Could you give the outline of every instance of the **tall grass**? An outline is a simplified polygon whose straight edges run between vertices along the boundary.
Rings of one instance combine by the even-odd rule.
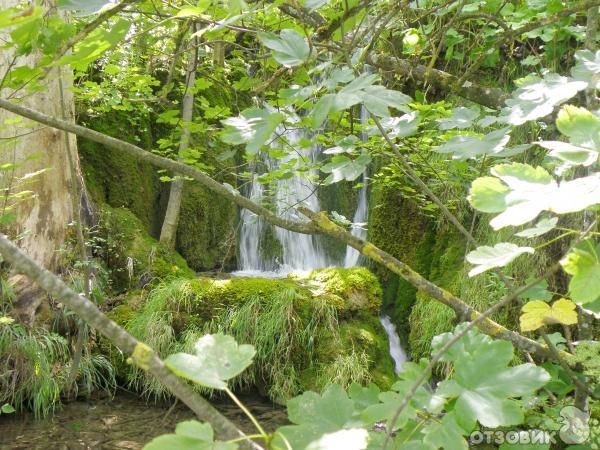
[[[292,287],[286,287],[268,294],[251,294],[225,306],[212,306],[212,314],[207,318],[201,319],[197,312],[208,299],[198,289],[192,280],[180,279],[162,284],[149,293],[144,308],[130,323],[128,328],[131,333],[157,350],[163,357],[171,353],[182,352],[192,353],[195,342],[203,335],[209,333],[223,333],[231,335],[240,343],[249,343],[255,346],[256,354],[253,365],[230,382],[233,389],[240,390],[253,386],[264,389],[270,398],[280,400],[286,399],[298,393],[302,389],[301,370],[315,365],[316,384],[323,385],[339,381],[343,384],[368,380],[369,360],[363,352],[353,350],[349,355],[341,354],[331,365],[321,364],[317,365],[315,359],[316,343],[321,337],[334,340],[341,343],[336,308],[323,298],[306,298],[297,290]],[[167,397],[169,392],[155,379],[139,369],[131,368],[128,377],[130,386],[148,397],[159,399]]]
[[[69,359],[69,351],[67,342],[63,337],[53,333],[39,333],[31,331],[18,324],[1,324],[0,329],[0,403],[8,403],[12,405],[18,410],[30,409],[34,414],[36,418],[44,417],[53,411],[60,403],[61,382],[65,379],[66,373],[64,369]]]

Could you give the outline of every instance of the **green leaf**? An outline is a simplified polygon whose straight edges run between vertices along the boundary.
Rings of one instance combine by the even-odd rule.
[[[530,247],[520,247],[511,243],[497,243],[494,247],[486,246],[481,246],[467,254],[466,258],[469,263],[477,265],[469,273],[470,277],[477,275],[492,268],[505,266],[511,262],[517,257],[525,253],[534,253],[534,249]]]
[[[326,435],[343,430],[351,430],[356,428],[351,419],[353,415],[354,407],[353,401],[349,399],[345,391],[339,385],[331,385],[320,395],[312,391],[308,391],[297,397],[290,399],[287,404],[289,420],[295,425],[281,426],[277,431],[284,435],[294,449],[305,449],[310,445],[322,445],[318,441]],[[277,448],[287,448],[280,437],[275,437],[274,443]]]
[[[157,437],[143,447],[144,450],[163,450],[167,449],[188,450],[238,450],[238,445],[234,443],[214,441],[214,435],[213,430],[210,424],[203,423],[193,420],[178,423],[174,434],[168,434]]]
[[[344,180],[349,181],[353,181],[363,174],[371,161],[371,156],[365,152],[355,159],[354,160],[345,155],[335,155],[330,162],[321,167],[322,172],[331,174],[325,179],[325,184],[332,184]]]
[[[493,340],[488,336],[480,334],[477,330],[470,330],[444,355],[443,360],[454,362],[454,378],[440,382],[438,394],[450,399],[456,399],[453,409],[463,428],[471,429],[477,421],[483,426],[493,428],[520,424],[523,420],[523,413],[521,403],[513,398],[521,396],[531,396],[552,378],[544,369],[531,364],[525,364],[509,367],[513,357],[513,346],[509,341]],[[434,338],[432,342],[432,353],[436,353],[457,333],[461,332],[467,324],[460,324],[453,333],[445,333]]]
[[[570,105],[565,105],[559,112],[556,121],[556,125],[560,132],[569,138],[569,142],[573,145],[595,150],[597,153],[600,148],[600,119],[585,108],[581,108]]]
[[[250,365],[256,352],[252,345],[238,345],[235,340],[230,336],[219,334],[203,336],[195,345],[196,355],[181,353],[170,355],[164,361],[166,366],[177,375],[190,380],[203,386],[219,389],[227,389],[226,381],[238,375]]]
[[[544,302],[539,300],[530,301],[521,308],[523,313],[520,317],[520,323],[521,331],[525,332],[529,331],[533,331],[538,329],[545,325],[560,324],[569,325],[576,324],[578,320],[575,303],[563,298],[556,301],[551,306]]]
[[[246,144],[246,151],[251,154],[255,154],[259,152],[261,148],[272,135],[276,128],[283,122],[284,118],[283,114],[276,112],[272,112],[265,109],[251,108],[243,111],[240,116],[223,120],[221,121],[226,126],[221,135],[223,142],[235,145]]]
[[[63,65],[70,64],[75,68],[82,70],[86,68],[88,64],[100,58],[107,51],[115,46],[124,39],[132,23],[128,20],[120,18],[116,23],[112,24],[109,31],[99,26],[80,42],[76,44],[73,53],[64,55],[54,65]]]
[[[549,151],[548,155],[552,157],[568,163],[570,165],[580,165],[589,166],[595,163],[598,158],[598,152],[595,150],[560,141],[540,141],[536,143]]]
[[[497,156],[501,154],[510,139],[510,132],[509,128],[506,128],[494,131],[480,138],[469,135],[458,135],[453,137],[441,146],[434,150],[439,153],[449,153],[453,154],[453,159],[464,160],[478,157],[486,155]]]
[[[0,11],[0,28],[12,27],[25,24],[29,22],[36,21],[43,16],[44,10],[38,6],[32,6],[27,8],[5,8]]]
[[[452,114],[450,118],[445,118],[437,119],[437,122],[441,125],[438,127],[442,130],[447,130],[456,128],[459,129],[464,129],[468,128],[472,126],[473,122],[479,115],[479,110],[470,108],[460,107],[452,110]]]
[[[57,5],[60,9],[67,10],[76,11],[78,16],[83,16],[95,14],[99,12],[104,8],[109,5],[114,6],[114,2],[103,0],[58,0]]]
[[[506,102],[507,107],[502,110],[501,119],[507,123],[513,125],[520,125],[528,121],[535,120],[545,116],[551,114],[556,106],[575,96],[578,92],[586,88],[587,83],[570,79],[566,77],[555,74],[547,74],[542,78],[535,76],[531,76],[526,79]]]
[[[588,86],[594,89],[600,89],[600,49],[594,53],[589,50],[580,50],[575,53],[575,59],[577,60],[577,64],[571,69],[571,74],[575,80],[587,82]]]
[[[511,190],[497,178],[491,177],[480,177],[473,181],[468,199],[472,206],[479,211],[490,213],[502,212],[507,209],[506,196]]]
[[[367,430],[360,428],[354,428],[350,429],[345,429],[330,433],[325,434],[319,438],[311,442],[306,448],[306,450],[362,450],[367,448],[368,440],[368,434]]]
[[[515,236],[527,238],[537,237],[542,235],[550,231],[555,228],[558,222],[558,218],[553,217],[539,220],[534,227],[526,229],[522,231],[515,234]]]
[[[10,414],[15,412],[16,411],[14,407],[11,405],[7,403],[5,405],[4,403],[0,409],[0,412],[3,414]]]
[[[176,17],[191,17],[198,16],[202,15],[211,4],[211,0],[202,0],[198,2],[196,6],[186,6],[181,8],[176,15]]]
[[[516,226],[524,224],[534,219],[544,210],[562,214],[580,211],[588,207],[600,203],[600,173],[595,173],[586,177],[582,177],[569,181],[564,181],[559,185],[546,170],[540,167],[535,168],[526,164],[514,163],[494,166],[491,172],[506,184],[509,190],[501,189],[497,183],[493,183],[486,177],[481,181],[475,180],[472,185],[468,199],[473,207],[485,212],[502,212],[490,221],[490,225],[496,230],[510,225]]]
[[[467,441],[463,436],[466,432],[458,425],[454,412],[451,412],[444,415],[440,422],[434,421],[428,424],[423,431],[424,436],[424,443],[430,445],[434,448],[442,448],[445,450],[468,450],[469,448]]]
[[[590,241],[585,241],[569,253],[561,262],[564,270],[572,277],[569,284],[569,292],[571,297],[577,304],[584,305],[600,299],[600,245],[595,247]]]
[[[373,114],[380,117],[386,117],[390,116],[388,108],[395,108],[399,110],[403,110],[406,104],[410,103],[411,99],[410,97],[400,92],[388,89],[382,86],[369,86],[365,88],[358,94],[368,111]]]
[[[546,302],[552,300],[553,294],[547,290],[548,286],[548,282],[546,280],[542,280],[527,290],[520,294],[520,298],[527,300],[541,300]],[[529,279],[526,283],[529,283],[534,280]]]
[[[382,86],[372,84],[379,79],[378,75],[372,74],[362,74],[343,87],[338,93],[332,94],[325,94],[317,103],[312,113],[313,117],[313,126],[316,128],[322,124],[330,113],[342,111],[362,102],[367,110],[372,114],[381,117],[388,117],[390,107],[405,111],[406,109],[406,104],[411,101],[411,98],[400,92],[388,89]]]
[[[273,58],[278,62],[286,67],[293,67],[302,64],[307,61],[310,54],[310,48],[307,42],[299,32],[293,29],[285,29],[280,32],[279,36],[270,33],[260,32],[258,34],[259,39],[265,46],[273,51]]]
[[[418,111],[414,111],[398,117],[384,118],[380,120],[381,125],[391,139],[402,137],[408,137],[417,133],[420,122],[420,119],[418,115]],[[370,135],[379,135],[381,134],[379,130],[375,125],[367,130]]]

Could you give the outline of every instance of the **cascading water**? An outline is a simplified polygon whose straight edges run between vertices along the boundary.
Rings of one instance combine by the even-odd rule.
[[[395,371],[397,374],[401,372],[402,368],[402,364],[407,361],[407,356],[401,345],[399,337],[396,331],[395,325],[391,321],[390,317],[386,315],[382,315],[380,318],[380,321],[386,332],[388,336],[390,353],[395,365]]]
[[[329,257],[317,236],[296,233],[272,226],[245,208],[241,212],[241,226],[239,244],[240,269],[235,275],[270,277],[284,276],[293,271],[304,271],[331,266],[355,267],[360,264],[361,253],[347,246],[343,261],[335,261]],[[259,203],[268,200],[274,202],[276,213],[281,217],[296,220],[305,220],[295,212],[295,206],[304,202],[313,211],[321,210],[315,186],[308,180],[319,175],[315,169],[309,170],[307,177],[295,172],[293,177],[277,182],[274,194],[268,194],[258,179],[260,175],[257,167],[253,167],[254,174],[247,195]],[[295,150],[283,159],[270,158],[266,153],[262,155],[262,165],[266,171],[276,171],[284,164],[289,164],[292,158],[297,158],[299,165],[307,164],[314,166],[318,158],[320,148],[316,145],[307,146],[299,145],[302,138],[306,137],[302,131],[297,129],[277,130],[286,137],[287,143]],[[368,218],[368,196],[367,173],[362,176],[363,185],[359,191],[357,207],[353,217],[352,234],[362,239],[366,238],[366,225]],[[389,339],[391,356],[394,362],[396,374],[400,372],[401,366],[407,359],[394,325],[388,316],[383,315],[380,319]],[[275,238],[281,247],[277,257],[265,250],[265,245]],[[362,125],[367,125],[368,113],[363,106],[360,116]]]
[[[284,275],[293,271],[305,271],[335,265],[327,255],[318,236],[295,233],[278,227],[273,228],[248,210],[242,210],[241,215],[240,246],[240,269],[236,274],[241,275],[266,274],[271,276]],[[306,220],[295,212],[295,206],[304,202],[313,211],[320,211],[319,199],[316,194],[316,186],[309,181],[311,176],[318,176],[317,170],[311,169],[303,175],[295,172],[293,177],[278,181],[275,187],[274,201],[276,212],[279,216],[293,220]],[[319,147],[315,145],[307,146],[298,145],[304,134],[302,130],[295,129],[277,130],[295,150],[286,157],[278,160],[263,154],[262,162],[268,171],[276,171],[284,164],[289,164],[292,159],[298,159],[297,165],[314,165],[318,157]],[[278,240],[281,250],[279,256],[265,254],[262,243],[269,231]],[[266,196],[263,186],[258,180],[258,175],[254,173],[248,196],[259,202]]]

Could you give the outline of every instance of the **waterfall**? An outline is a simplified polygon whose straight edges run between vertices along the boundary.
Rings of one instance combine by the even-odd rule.
[[[394,362],[395,366],[395,370],[396,374],[400,373],[402,369],[402,364],[407,360],[407,356],[401,345],[399,337],[396,331],[395,325],[391,321],[390,317],[386,315],[382,315],[380,318],[380,321],[386,332],[388,336],[390,354]]]
[[[351,231],[352,235],[361,239],[366,239],[366,227],[368,219],[368,200],[367,196],[368,192],[367,179],[367,173],[365,172],[362,176],[362,186],[359,193],[358,203],[357,208],[353,217]],[[347,246],[344,261],[344,267],[348,268],[357,266],[359,263],[361,255],[356,249]],[[366,108],[361,105],[360,114],[360,119],[361,125],[366,126],[368,123],[369,114]],[[364,142],[368,140],[368,136],[362,131],[360,135],[362,141]]]
[[[240,270],[235,274],[242,275],[255,275],[268,276],[285,275],[293,271],[305,271],[335,265],[326,254],[318,236],[295,233],[278,227],[273,227],[249,211],[243,209],[241,213],[241,224],[239,246],[240,260]],[[292,220],[307,220],[303,216],[299,216],[295,210],[296,205],[304,203],[314,211],[320,211],[320,204],[316,192],[316,186],[309,179],[318,177],[318,170],[310,169],[303,174],[295,172],[291,178],[279,180],[274,187],[274,193],[270,199],[274,202],[277,215]],[[308,138],[303,130],[295,129],[278,129],[277,133],[285,136],[287,143],[295,149],[285,157],[279,159],[270,157],[265,153],[261,155],[263,164],[267,171],[274,171],[290,163],[293,159],[297,159],[297,166],[308,165],[313,167],[318,157],[320,148],[316,145],[305,146],[300,144],[301,138]],[[255,166],[252,181],[247,196],[258,202],[268,196],[258,178]],[[280,256],[265,254],[263,245],[265,236],[269,233],[278,240],[281,249]]]
[[[351,234],[361,239],[366,239],[366,228],[368,217],[367,179],[366,174],[363,174],[363,185],[360,190],[359,195],[357,208],[353,217],[353,223],[351,229]],[[361,255],[359,251],[349,246],[347,246],[343,266],[347,268],[358,266]]]

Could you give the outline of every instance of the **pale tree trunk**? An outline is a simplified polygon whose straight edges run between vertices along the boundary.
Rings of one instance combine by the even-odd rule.
[[[0,109],[0,160],[4,163],[16,163],[15,171],[0,173],[0,187],[10,187],[13,193],[28,190],[33,191],[33,197],[16,205],[13,210],[17,218],[9,230],[11,234],[24,236],[18,241],[19,247],[45,268],[53,272],[60,271],[62,264],[61,250],[66,242],[68,227],[74,217],[73,183],[80,183],[80,175],[75,136],[61,131],[34,124],[30,127],[23,127],[23,123],[11,123],[17,116]],[[72,83],[72,72],[65,67],[52,69],[47,76],[46,89],[28,93],[26,88],[16,92],[5,88],[0,90],[0,98],[19,99],[20,104],[41,110],[50,116],[73,120],[74,109],[71,89]],[[37,310],[45,296],[25,280],[16,277],[12,280],[18,297],[14,305],[14,313],[23,323],[31,324]],[[14,58],[11,48],[0,50],[0,79],[4,79],[7,69],[27,65],[34,68],[40,55],[33,54]],[[0,9],[17,6],[20,2],[16,0],[0,0]],[[49,14],[55,13],[50,2],[43,2]],[[22,178],[39,171],[45,171],[25,182]],[[4,197],[3,210],[13,202]]]
[[[186,80],[186,87],[182,102],[182,131],[179,149],[179,157],[189,147],[190,131],[187,123],[191,122],[193,117],[194,93],[197,59],[197,52],[196,39],[191,41],[193,48],[188,53]],[[177,177],[171,184],[169,199],[160,235],[160,242],[172,249],[175,245],[176,236],[179,219],[184,183],[184,179]],[[195,31],[196,27],[192,25],[192,33]]]

